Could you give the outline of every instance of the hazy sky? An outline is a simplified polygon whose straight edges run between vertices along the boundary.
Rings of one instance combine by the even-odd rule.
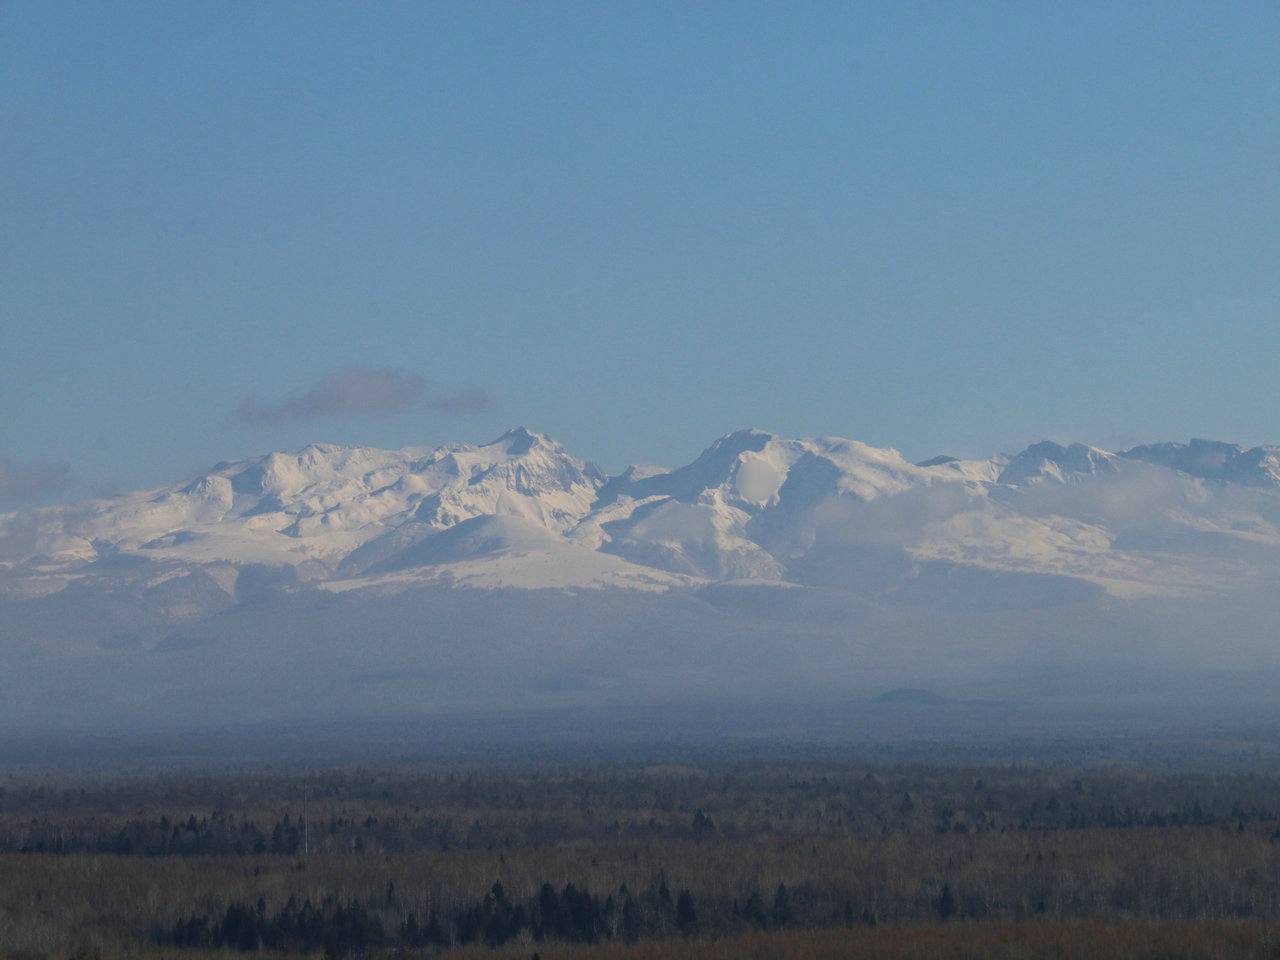
[[[615,470],[631,459],[684,463],[716,435],[750,424],[792,434],[837,434],[898,447],[911,457],[1006,450],[1046,436],[1112,444],[1203,435],[1250,442],[1280,441],[1275,373],[1280,343],[1280,9],[1273,3],[798,3],[72,4],[16,0],[0,5],[0,495],[14,500],[64,483],[62,497],[178,478],[214,461],[322,439],[392,446],[489,437],[524,421]]]

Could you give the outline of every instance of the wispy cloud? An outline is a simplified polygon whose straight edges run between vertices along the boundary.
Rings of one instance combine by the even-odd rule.
[[[42,463],[22,463],[7,457],[0,457],[0,505],[17,503],[34,499],[66,488],[70,475],[69,467],[64,464]]]
[[[255,396],[246,397],[236,408],[235,414],[239,419],[254,422],[278,422],[301,421],[338,416],[381,416],[414,409],[423,409],[441,413],[460,414],[483,412],[492,406],[492,399],[488,392],[475,387],[450,391],[433,389],[422,376],[412,371],[394,367],[372,368],[360,366],[348,366],[325,373],[308,387],[291,393],[276,401],[263,401]]]
[[[493,398],[488,391],[478,387],[468,387],[449,391],[430,392],[425,403],[433,411],[442,413],[461,414],[481,413],[491,409],[494,404]]]

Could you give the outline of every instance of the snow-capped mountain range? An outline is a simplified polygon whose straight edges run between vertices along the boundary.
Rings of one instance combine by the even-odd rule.
[[[969,462],[941,456],[915,466],[895,451],[840,438],[789,439],[752,429],[722,436],[692,463],[676,470],[636,467],[610,477],[544,435],[519,427],[488,443],[395,451],[324,444],[215,466],[189,483],[103,500],[0,516],[0,563],[10,590],[44,593],[89,576],[103,559],[139,558],[161,567],[184,565],[294,567],[301,579],[341,590],[441,579],[481,586],[617,586],[651,589],[716,580],[783,581],[818,543],[895,540],[910,556],[1028,572],[1060,573],[1098,582],[1114,593],[1208,588],[1212,582],[1167,578],[1176,558],[1123,543],[1135,522],[1198,538],[1210,533],[1245,544],[1280,546],[1280,450],[1204,441],[1156,444],[1115,454],[1083,444],[1036,443],[1019,454]],[[1165,502],[1115,503],[1117,496],[1158,485]]]
[[[10,597],[46,595],[120,567],[128,557],[137,576],[170,578],[190,568],[205,568],[232,598],[238,571],[248,566],[293,571],[298,582],[334,591],[403,589],[425,581],[489,587],[614,587],[660,590],[715,581],[808,582],[823,558],[869,546],[896,548],[911,559],[1022,573],[1063,575],[1094,583],[1116,596],[1213,591],[1238,581],[1261,550],[1280,549],[1280,448],[1250,448],[1202,440],[1143,446],[1116,454],[1083,444],[1038,443],[1015,455],[968,461],[943,456],[913,465],[895,451],[840,438],[789,439],[753,429],[722,436],[689,465],[671,470],[634,467],[612,478],[547,437],[521,426],[488,443],[393,451],[313,443],[299,451],[218,464],[188,483],[87,503],[0,515],[0,583]]]
[[[191,481],[103,500],[0,514],[0,722],[138,718],[194,724],[228,717],[330,716],[497,705],[765,699],[930,684],[990,697],[1075,676],[1085,690],[1130,672],[1238,669],[1260,678],[1264,664],[1280,672],[1271,626],[1280,614],[1280,451],[1196,440],[1111,452],[1083,444],[1038,443],[1015,455],[909,462],[896,451],[841,438],[790,439],[754,429],[727,434],[679,469],[633,467],[611,477],[542,434],[519,427],[488,443],[393,451],[322,444],[214,466]]]

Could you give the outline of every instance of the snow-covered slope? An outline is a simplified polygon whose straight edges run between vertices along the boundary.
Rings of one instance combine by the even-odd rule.
[[[536,523],[515,515],[482,515],[463,520],[438,533],[418,539],[408,547],[368,567],[360,576],[327,581],[323,587],[335,591],[374,588],[393,591],[427,583],[444,583],[476,587],[557,588],[585,587],[660,590],[696,584],[695,580],[628,563],[622,559],[581,547]]]

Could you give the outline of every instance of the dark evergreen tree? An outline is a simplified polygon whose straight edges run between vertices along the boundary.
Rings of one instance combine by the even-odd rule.
[[[790,897],[785,884],[780,882],[775,893],[772,912],[772,921],[775,927],[782,928],[790,924],[791,920],[791,910]]]
[[[686,934],[692,933],[697,923],[697,916],[692,896],[687,889],[681,889],[676,902],[676,923],[680,930]]]
[[[957,905],[955,897],[949,883],[944,883],[941,894],[937,903],[938,914],[941,919],[946,920],[955,915],[957,911]]]

